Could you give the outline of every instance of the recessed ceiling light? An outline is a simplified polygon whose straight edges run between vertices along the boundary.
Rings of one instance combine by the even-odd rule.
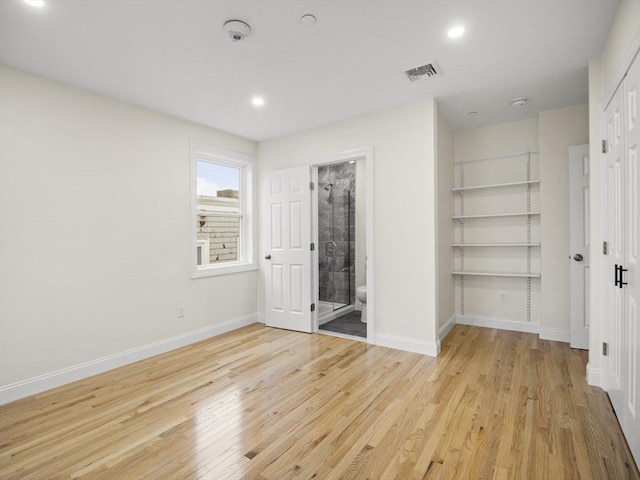
[[[448,30],[447,34],[449,38],[458,38],[460,37],[464,34],[465,30],[464,26],[456,26]]]
[[[43,0],[23,0],[25,3],[31,6],[36,7],[44,7],[45,3],[45,1]]]
[[[253,97],[252,100],[252,104],[257,107],[260,107],[264,105],[265,103],[264,98],[260,97]]]
[[[306,14],[301,17],[301,23],[305,24],[306,25],[312,25],[316,23],[316,18],[314,15],[308,14]]]

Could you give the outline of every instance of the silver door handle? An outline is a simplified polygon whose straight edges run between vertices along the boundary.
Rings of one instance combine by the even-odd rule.
[[[578,253],[579,254],[574,255],[573,259],[578,262],[582,261],[584,257],[582,256],[584,255],[582,255]]]
[[[264,257],[266,260],[270,260],[271,259],[271,255],[269,254]]]

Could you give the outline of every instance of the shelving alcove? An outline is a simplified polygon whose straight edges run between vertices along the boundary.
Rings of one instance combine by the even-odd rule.
[[[534,151],[455,162],[457,185],[451,190],[457,194],[456,212],[451,218],[459,223],[456,229],[458,238],[451,246],[456,249],[453,275],[459,277],[460,295],[460,313],[465,316],[465,277],[497,277],[523,279],[526,283],[524,314],[526,322],[531,322],[532,280],[541,279],[539,260],[540,238],[539,228],[540,210],[531,200],[539,200],[538,152]],[[470,252],[484,250],[481,260],[482,268],[469,268]],[[485,266],[508,263],[512,267],[502,270]],[[532,252],[537,252],[537,262],[532,262]],[[505,256],[506,248],[510,253]]]

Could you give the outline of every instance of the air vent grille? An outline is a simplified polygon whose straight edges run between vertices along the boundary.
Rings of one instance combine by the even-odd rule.
[[[405,71],[405,73],[411,81],[416,81],[425,78],[438,76],[441,72],[439,66],[435,62],[431,62],[424,65]]]

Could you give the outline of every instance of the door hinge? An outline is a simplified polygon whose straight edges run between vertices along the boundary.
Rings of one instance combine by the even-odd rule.
[[[315,303],[312,303],[310,308],[311,312],[314,312],[315,310]]]
[[[310,190],[314,190],[315,186],[313,182],[310,182],[309,186]]]
[[[608,344],[605,342],[603,342],[602,347],[602,354],[605,356],[609,355],[608,354]]]
[[[312,242],[310,245],[310,250],[313,251],[315,250],[315,243]]]
[[[603,246],[602,250],[604,255],[608,255],[608,243],[607,241],[603,241]]]
[[[602,139],[602,153],[608,153],[608,144],[607,140]]]

